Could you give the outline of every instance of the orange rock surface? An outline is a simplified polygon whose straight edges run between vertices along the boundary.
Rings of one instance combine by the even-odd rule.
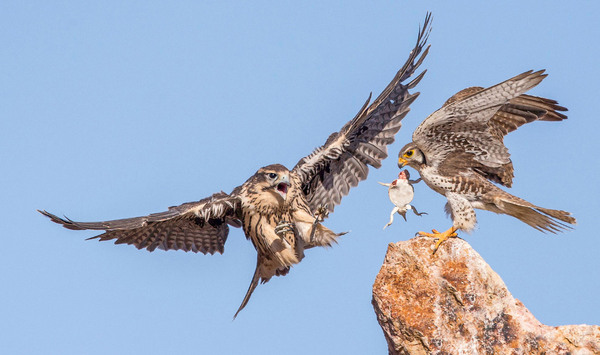
[[[450,239],[442,245],[435,255],[431,254],[432,238],[414,238],[408,241],[390,244],[384,262],[373,287],[373,306],[388,343],[390,354],[594,354],[600,354],[600,327],[595,325],[575,325],[554,327],[541,324],[520,301],[513,297],[498,274],[463,240],[456,238]]]

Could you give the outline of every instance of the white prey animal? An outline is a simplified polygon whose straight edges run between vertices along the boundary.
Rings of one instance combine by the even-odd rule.
[[[390,215],[390,221],[382,228],[384,229],[392,224],[394,215],[396,213],[400,214],[406,222],[406,211],[412,209],[417,216],[420,216],[428,213],[419,213],[414,206],[410,206],[410,202],[414,199],[414,189],[412,185],[421,181],[421,178],[414,180],[409,180],[410,176],[408,170],[404,170],[399,173],[398,178],[389,184],[379,182],[379,184],[388,187],[388,192],[390,200],[395,206]]]

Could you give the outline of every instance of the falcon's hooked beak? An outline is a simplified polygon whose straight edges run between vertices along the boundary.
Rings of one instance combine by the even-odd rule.
[[[290,184],[289,177],[286,175],[282,175],[279,182],[276,186],[276,190],[285,201],[287,199],[286,198],[288,190]]]
[[[398,167],[401,169],[406,165],[408,164],[408,161],[400,157],[398,159]]]

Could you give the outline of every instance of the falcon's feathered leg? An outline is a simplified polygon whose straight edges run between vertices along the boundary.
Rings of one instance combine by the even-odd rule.
[[[446,232],[441,233],[434,229],[431,231],[434,233],[419,232],[417,233],[419,236],[432,237],[437,239],[438,240],[435,245],[432,254],[434,254],[442,243],[450,238],[454,238],[458,236],[456,232],[457,228],[453,226],[452,227],[445,231]]]

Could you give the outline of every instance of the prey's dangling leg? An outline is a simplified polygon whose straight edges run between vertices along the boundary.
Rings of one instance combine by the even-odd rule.
[[[389,226],[393,223],[393,220],[394,214],[398,212],[399,210],[400,209],[396,206],[395,206],[392,211],[390,215],[390,221],[382,228],[384,229]]]
[[[429,213],[423,212],[419,213],[415,207],[414,206],[410,206],[410,207],[417,216],[427,215]]]

